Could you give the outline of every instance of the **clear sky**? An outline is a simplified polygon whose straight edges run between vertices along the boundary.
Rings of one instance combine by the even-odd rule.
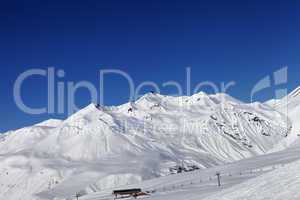
[[[148,80],[159,84],[171,80],[179,81],[183,86],[185,82],[185,68],[189,66],[192,71],[192,87],[199,82],[208,80],[216,83],[234,81],[238,84],[229,90],[229,94],[246,102],[250,100],[250,91],[255,83],[265,76],[270,74],[284,66],[288,66],[288,83],[284,86],[291,90],[300,85],[298,77],[300,70],[300,60],[299,56],[300,48],[300,1],[268,1],[260,0],[214,1],[178,1],[174,0],[154,1],[117,1],[113,0],[81,1],[42,1],[38,0],[12,1],[2,1],[0,8],[0,23],[1,27],[0,48],[1,55],[0,64],[1,75],[0,93],[1,101],[0,132],[18,128],[51,118],[65,118],[68,114],[56,114],[28,115],[19,110],[13,99],[13,85],[19,74],[31,68],[46,68],[51,66],[65,71],[65,77],[59,80],[63,82],[87,80],[93,83],[99,90],[99,70],[108,68],[119,69],[130,74],[136,84]],[[46,87],[46,80],[42,77],[36,77],[25,82],[22,88],[22,95],[27,105],[38,107],[47,104]],[[126,102],[128,98],[128,86],[126,81],[120,77],[111,75],[105,83],[105,105],[118,105]],[[76,95],[76,103],[82,107],[90,103],[89,93],[82,89]],[[256,98],[262,101],[273,97],[272,87]],[[162,93],[169,94],[173,92],[170,88],[162,88]],[[144,88],[145,92],[152,88]]]

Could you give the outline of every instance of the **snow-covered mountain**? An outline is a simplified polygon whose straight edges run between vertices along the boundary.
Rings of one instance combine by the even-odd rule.
[[[208,95],[204,93],[180,97],[165,96],[149,92],[137,101],[114,107],[103,107],[92,104],[81,110],[63,121],[51,120],[30,127],[8,132],[0,136],[0,196],[7,200],[26,199],[31,200],[43,197],[50,199],[56,197],[68,197],[80,191],[88,192],[97,191],[101,189],[132,183],[168,174],[169,168],[182,163],[186,165],[196,165],[202,168],[206,168],[266,153],[278,146],[288,137],[293,126],[293,120],[289,120],[286,115],[278,109],[273,109],[270,103],[261,103],[245,104],[225,94]]]
[[[290,121],[290,124],[292,124],[291,130],[289,135],[286,140],[282,141],[275,149],[276,150],[281,150],[291,146],[299,145],[300,143],[300,91],[300,87],[298,87],[285,97],[281,99],[273,99],[269,101],[268,100],[265,104],[271,107],[281,113],[287,117],[287,121]]]

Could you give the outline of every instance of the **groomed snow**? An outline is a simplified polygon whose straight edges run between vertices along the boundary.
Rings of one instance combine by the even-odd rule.
[[[300,186],[300,161],[298,161],[281,168],[277,169],[273,171],[230,188],[204,199],[205,200],[300,200],[300,194],[299,190]]]

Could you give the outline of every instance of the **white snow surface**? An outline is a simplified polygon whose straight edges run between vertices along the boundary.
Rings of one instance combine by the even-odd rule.
[[[218,193],[207,198],[204,200],[282,200],[286,199],[291,200],[300,200],[300,194],[299,190],[300,184],[300,161],[296,162],[288,165],[253,179],[249,180]]]
[[[103,107],[92,104],[81,110],[63,121],[57,120],[51,120],[29,127],[5,133],[0,136],[0,199],[12,200],[65,199],[71,198],[76,193],[89,194],[130,184],[141,184],[161,176],[169,177],[168,182],[177,181],[176,177],[168,176],[168,168],[183,163],[187,165],[196,165],[205,170],[214,170],[216,166],[225,166],[232,162],[265,154],[286,148],[286,140],[290,140],[295,125],[297,110],[287,117],[278,107],[274,108],[267,103],[261,103],[245,104],[225,94],[208,95],[202,92],[192,96],[174,97],[151,93],[145,95],[135,102],[113,107]],[[245,179],[229,180],[238,183]],[[292,154],[291,161],[298,157]],[[293,107],[298,107],[296,99]]]
[[[134,188],[139,187],[146,191],[155,191],[145,199],[149,200],[202,200],[278,200],[289,199],[294,200],[298,199],[300,192],[296,189],[300,187],[299,172],[300,147],[293,147],[279,152],[263,155],[237,161],[232,163],[209,168],[197,171],[186,173],[167,176],[153,179],[132,185],[125,185],[114,189]],[[109,200],[114,198],[111,194],[112,189],[86,195],[81,198],[83,200]],[[221,187],[218,187],[216,175],[218,171],[221,175]]]

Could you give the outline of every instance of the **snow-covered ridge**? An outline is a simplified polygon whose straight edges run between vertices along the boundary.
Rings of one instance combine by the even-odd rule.
[[[50,195],[65,197],[80,191],[90,192],[123,184],[132,183],[168,174],[169,168],[183,162],[188,165],[196,165],[202,168],[206,168],[266,153],[288,136],[292,125],[286,121],[286,116],[267,105],[259,103],[245,104],[225,94],[208,95],[203,92],[192,96],[174,97],[151,93],[145,95],[136,101],[117,106],[107,107],[91,104],[63,121],[52,120],[4,134],[0,139],[0,195],[8,199],[40,199],[35,194]]]
[[[54,128],[59,126],[62,122],[62,120],[54,119],[50,119],[45,121],[44,121],[40,123],[33,125],[36,126],[41,126],[48,127],[52,127]]]

